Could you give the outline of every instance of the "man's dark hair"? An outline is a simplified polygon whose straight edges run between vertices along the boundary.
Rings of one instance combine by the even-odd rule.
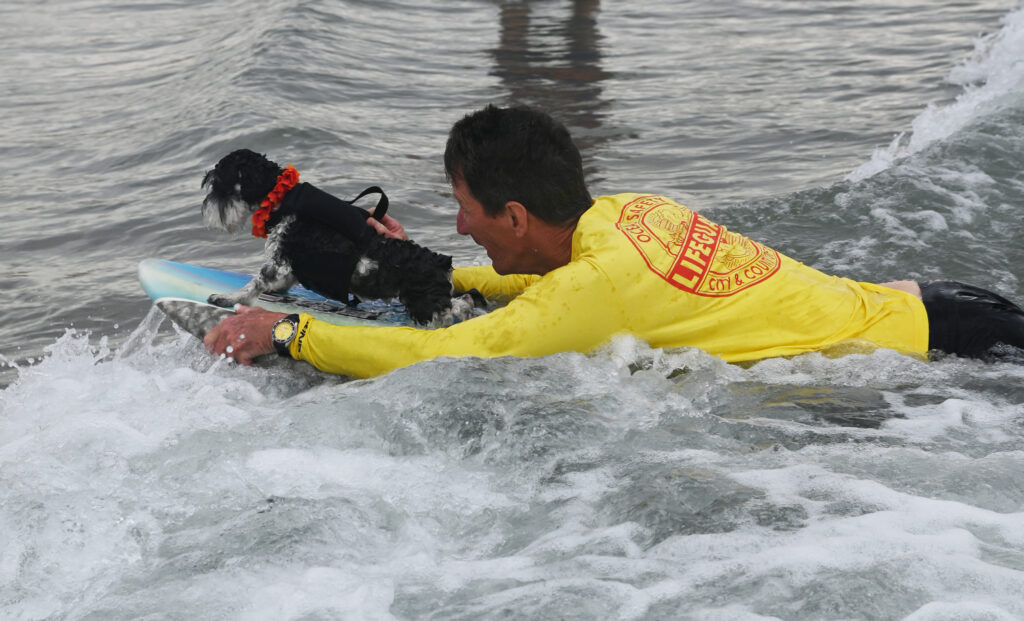
[[[446,174],[450,182],[460,177],[490,216],[500,213],[508,201],[516,201],[524,205],[529,212],[550,224],[562,224],[575,220],[592,205],[592,200],[584,180],[581,156],[566,127],[546,113],[523,106],[504,108],[489,105],[483,109],[468,115],[455,123],[449,135],[444,156]]]

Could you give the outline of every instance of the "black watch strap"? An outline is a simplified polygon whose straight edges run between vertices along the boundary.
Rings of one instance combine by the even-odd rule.
[[[272,329],[272,342],[278,354],[284,357],[291,357],[290,350],[291,343],[295,338],[298,331],[299,323],[299,314],[291,314],[275,322]]]

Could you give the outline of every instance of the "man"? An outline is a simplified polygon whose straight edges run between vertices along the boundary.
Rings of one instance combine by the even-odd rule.
[[[364,378],[438,356],[538,356],[567,351],[591,352],[617,334],[630,333],[656,347],[693,346],[733,362],[855,346],[884,347],[923,357],[929,349],[980,357],[998,342],[1024,348],[1024,311],[990,292],[953,282],[927,283],[904,281],[879,285],[826,275],[733,232],[665,198],[651,195],[623,194],[592,199],[585,185],[580,154],[565,127],[542,112],[520,107],[504,109],[489,106],[455,123],[445,150],[445,169],[459,205],[456,229],[486,249],[491,267],[456,268],[452,277],[457,290],[479,289],[488,299],[509,303],[486,315],[442,329],[336,326],[302,315],[290,317],[256,308],[243,308],[213,329],[204,340],[211,352],[228,354],[244,364],[275,349],[271,328],[284,328],[277,336],[276,350],[327,371]],[[404,229],[392,218],[382,224],[371,221],[381,234],[405,238]]]

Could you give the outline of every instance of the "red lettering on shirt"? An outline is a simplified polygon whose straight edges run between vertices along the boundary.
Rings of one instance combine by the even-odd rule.
[[[725,297],[764,281],[778,271],[782,261],[777,252],[745,237],[731,232],[700,215],[662,197],[650,195],[636,198],[623,206],[617,227],[632,243],[651,270],[679,289],[694,294],[713,297]]]

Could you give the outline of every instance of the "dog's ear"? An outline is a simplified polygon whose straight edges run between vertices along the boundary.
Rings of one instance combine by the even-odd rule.
[[[222,229],[232,232],[240,229],[248,219],[248,214],[259,207],[260,203],[274,186],[282,169],[263,155],[247,149],[239,149],[222,158],[213,169],[204,174],[201,187],[208,192],[203,202],[202,212],[205,224],[209,227]]]
[[[274,186],[283,169],[276,163],[259,153],[246,149],[239,149],[230,153],[219,161],[213,170],[206,173],[201,187],[208,190],[210,197],[220,201],[239,200],[251,205],[258,205]]]
[[[215,170],[211,169],[205,173],[201,185],[201,189],[206,190],[212,189],[212,184],[214,183],[216,175],[215,174]]]

